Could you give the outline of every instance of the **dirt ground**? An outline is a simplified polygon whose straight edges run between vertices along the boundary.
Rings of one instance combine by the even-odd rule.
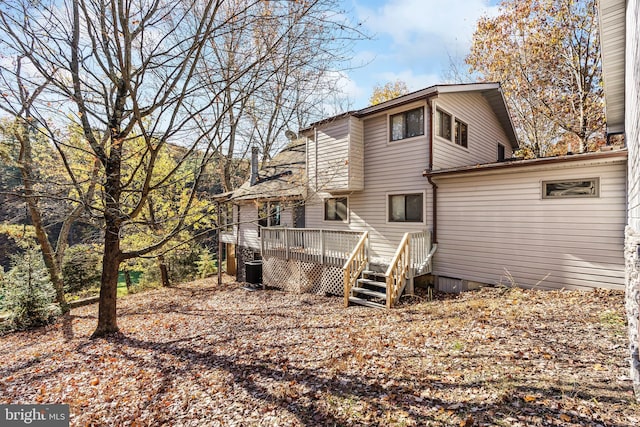
[[[640,426],[640,407],[634,401],[628,376],[627,347],[622,293],[605,291],[583,292],[526,291],[517,289],[487,288],[455,297],[439,295],[432,302],[419,296],[405,299],[401,307],[387,311],[361,307],[342,308],[342,298],[291,294],[275,290],[248,292],[238,282],[216,285],[215,278],[137,294],[119,300],[119,334],[106,339],[88,339],[96,325],[97,305],[78,308],[51,326],[0,337],[0,403],[69,403],[72,426],[352,426]]]

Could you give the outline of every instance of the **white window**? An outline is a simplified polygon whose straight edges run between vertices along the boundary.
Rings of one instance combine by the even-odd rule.
[[[417,193],[413,194],[397,194],[388,196],[388,218],[389,222],[423,222],[423,213],[424,209],[423,202],[423,193]]]
[[[467,128],[467,124],[457,119],[455,121],[455,138],[454,142],[459,145],[466,148],[468,146],[467,137],[468,139],[467,133],[468,135]]]
[[[568,180],[546,181],[542,181],[542,195],[543,199],[572,198],[595,197],[599,197],[599,178],[588,178],[584,179]]]
[[[259,206],[258,215],[259,219],[258,221],[260,226],[265,227],[272,227],[280,225],[281,215],[281,210],[282,208],[280,202],[262,202]]]
[[[451,127],[452,119],[451,115],[437,108],[436,113],[436,135],[451,141]]]
[[[337,198],[329,198],[324,200],[324,221],[341,221],[346,222],[348,219],[348,197],[339,197]]]
[[[424,135],[424,110],[422,106],[418,108],[414,109],[390,116],[390,141],[396,141],[417,136]]]
[[[222,231],[232,231],[233,217],[233,205],[230,203],[226,203],[221,206],[221,212],[220,224]]]

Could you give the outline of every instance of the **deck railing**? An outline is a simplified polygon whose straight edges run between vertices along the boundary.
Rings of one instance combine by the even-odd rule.
[[[409,233],[405,233],[391,262],[385,274],[387,287],[386,290],[386,307],[390,308],[396,303],[403,291],[409,276],[411,260],[410,257],[410,237]]]
[[[432,260],[433,256],[438,246],[432,243],[432,239],[431,232],[427,230],[423,230],[425,231],[408,233],[410,236],[411,277],[429,273],[432,271]]]
[[[419,275],[432,272],[432,259],[437,249],[437,244],[432,244],[430,231],[417,232],[405,233],[385,274],[387,287],[387,294],[386,307],[390,308],[395,305],[408,283],[413,291],[413,279]]]
[[[263,256],[275,256],[282,259],[292,259],[307,262],[343,267],[349,257],[363,235],[361,232],[316,229],[302,228],[266,227],[261,229],[261,248]]]
[[[368,232],[364,232],[350,256],[343,267],[344,275],[344,306],[348,308],[349,302],[349,298],[352,288],[356,283],[362,272],[367,267],[368,261],[367,247],[368,241]]]

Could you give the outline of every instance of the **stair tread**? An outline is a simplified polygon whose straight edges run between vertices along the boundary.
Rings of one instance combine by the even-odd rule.
[[[351,292],[358,293],[368,295],[383,299],[386,299],[386,293],[379,292],[364,288],[357,287],[353,287]]]
[[[362,273],[362,274],[371,276],[384,277],[385,277],[385,273],[384,272],[380,272],[369,270],[364,270]]]
[[[351,296],[353,297],[349,297],[349,301],[353,303],[370,307],[377,308],[382,308],[382,309],[386,308],[386,306],[382,304],[377,303],[364,299]]]
[[[365,279],[361,278],[357,279],[357,283],[362,285],[363,284],[374,286],[381,288],[385,288],[386,290],[386,282],[381,282],[369,279]]]

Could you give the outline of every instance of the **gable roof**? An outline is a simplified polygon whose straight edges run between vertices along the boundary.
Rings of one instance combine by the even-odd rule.
[[[305,142],[294,142],[280,152],[270,161],[259,170],[256,183],[252,186],[249,180],[236,190],[225,194],[225,199],[235,201],[262,199],[272,199],[295,198],[303,196],[305,185],[306,147]]]
[[[605,94],[607,133],[620,133],[624,131],[625,109],[625,42],[626,18],[625,14],[626,6],[626,0],[599,0],[600,33],[603,81]]]
[[[300,133],[305,133],[322,124],[341,119],[350,116],[361,118],[410,103],[418,100],[430,98],[439,94],[480,92],[485,98],[494,112],[505,132],[513,148],[518,148],[517,136],[502,91],[500,84],[495,82],[489,82],[487,83],[449,84],[431,86],[384,102],[376,105],[366,107],[359,110],[355,110],[344,113],[313,123],[309,126],[301,130]]]

